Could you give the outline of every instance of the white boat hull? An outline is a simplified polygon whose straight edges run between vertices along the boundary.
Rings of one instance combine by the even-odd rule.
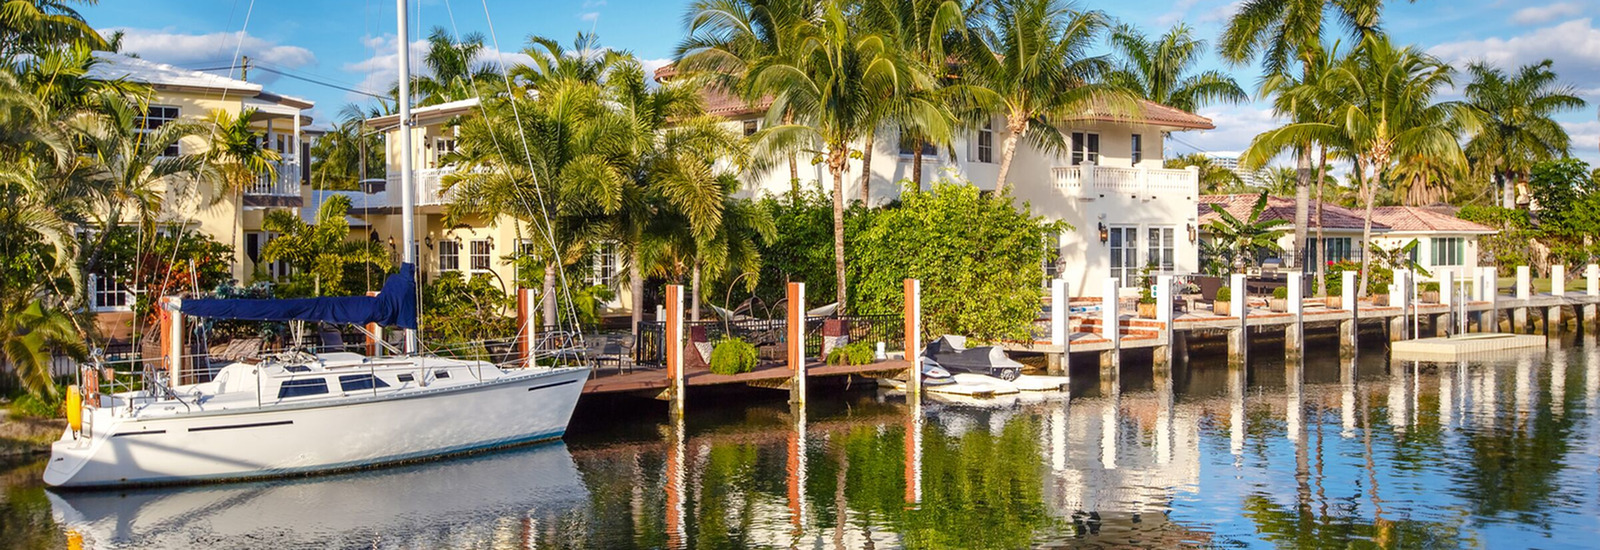
[[[57,487],[96,487],[161,484],[273,477],[354,469],[562,437],[588,375],[588,369],[572,368],[508,373],[497,379],[399,395],[361,397],[241,410],[227,410],[154,417],[121,417],[108,408],[92,410],[90,437],[73,438],[70,432],[55,444],[43,481]]]

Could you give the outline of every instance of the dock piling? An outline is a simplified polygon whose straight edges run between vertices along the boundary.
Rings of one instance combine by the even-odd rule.
[[[1161,324],[1157,345],[1154,350],[1153,365],[1155,370],[1159,371],[1170,368],[1173,354],[1172,346],[1173,300],[1173,277],[1169,275],[1161,275],[1156,278],[1156,287],[1154,296],[1157,304],[1157,322]]]
[[[1551,295],[1558,298],[1565,298],[1566,293],[1565,286],[1565,266],[1560,264],[1550,266]],[[1559,303],[1549,308],[1545,321],[1546,325],[1545,330],[1546,334],[1552,334],[1551,326],[1554,325],[1554,332],[1559,333],[1563,328],[1563,314],[1562,307]]]
[[[1489,333],[1497,332],[1499,323],[1498,304],[1498,270],[1493,265],[1479,268],[1478,281],[1479,300],[1488,302],[1488,309],[1478,314],[1480,332]]]
[[[1118,308],[1118,297],[1120,290],[1120,280],[1114,277],[1105,279],[1102,301],[1102,335],[1110,341],[1110,349],[1101,353],[1100,365],[1102,382],[1108,379],[1114,380],[1118,373],[1120,358],[1121,337],[1120,332],[1120,312]]]
[[[1358,329],[1358,305],[1356,297],[1357,273],[1348,270],[1341,272],[1341,304],[1348,314],[1348,318],[1339,322],[1340,338],[1340,351],[1341,357],[1350,357],[1354,355],[1357,345]]]
[[[1288,312],[1296,318],[1289,324],[1285,332],[1285,353],[1286,361],[1293,363],[1298,363],[1302,356],[1302,349],[1304,338],[1304,321],[1303,317],[1304,293],[1304,277],[1298,273],[1290,273],[1287,279]]]
[[[1529,266],[1523,265],[1516,268],[1515,296],[1519,303],[1518,307],[1513,308],[1513,333],[1521,331],[1530,332],[1527,301],[1531,298],[1531,278]]]
[[[1067,281],[1060,279],[1051,279],[1051,344],[1060,347],[1060,352],[1048,355],[1048,374],[1053,375],[1060,375],[1068,371],[1070,341],[1068,337],[1069,319],[1070,310],[1067,285]]]
[[[1248,302],[1247,297],[1248,291],[1246,275],[1236,273],[1231,276],[1230,283],[1230,304],[1231,310],[1238,321],[1238,327],[1229,330],[1228,341],[1228,361],[1230,365],[1244,365],[1247,361],[1247,334]]]
[[[1586,285],[1586,295],[1591,302],[1581,306],[1582,311],[1581,320],[1585,327],[1593,327],[1596,321],[1597,305],[1592,301],[1600,298],[1600,265],[1594,264],[1588,264],[1585,271]]]
[[[903,281],[905,295],[904,336],[905,358],[910,366],[907,380],[908,400],[918,401],[922,390],[922,379],[920,374],[921,326],[920,280],[908,278]]]
[[[792,373],[790,388],[791,393],[790,404],[803,405],[806,399],[805,314],[805,287],[803,282],[789,282],[787,286],[787,322],[786,326],[787,356]],[[921,376],[913,376],[915,380]]]
[[[675,420],[682,419],[684,415],[686,392],[685,375],[683,362],[684,344],[683,285],[666,285],[666,303],[667,314],[665,331],[666,343],[666,367],[669,381],[668,392],[670,417]]]

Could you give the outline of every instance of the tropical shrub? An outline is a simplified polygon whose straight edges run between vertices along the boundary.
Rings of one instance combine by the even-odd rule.
[[[831,349],[826,358],[827,365],[864,365],[873,363],[876,359],[874,346],[871,342],[863,341],[857,341]]]
[[[1278,287],[1273,289],[1272,298],[1281,300],[1288,298],[1288,292],[1286,287]]]
[[[460,272],[451,271],[441,273],[435,280],[423,286],[420,326],[424,339],[432,349],[453,350],[455,356],[476,356],[484,351],[479,343],[486,340],[507,338],[516,334],[515,317],[511,314],[513,302],[496,284],[491,276],[481,275],[464,278]]]
[[[212,289],[232,281],[231,265],[235,258],[233,248],[203,233],[171,227],[164,232],[149,234],[128,226],[119,226],[105,239],[95,271],[116,277],[127,287],[147,290],[136,294],[132,308],[138,318],[153,322],[153,305],[160,297],[190,292],[195,289]]]
[[[709,368],[713,373],[728,375],[750,372],[754,370],[759,360],[758,352],[755,346],[736,337],[730,337],[718,341],[713,348],[709,362]]]
[[[1218,289],[1215,296],[1214,301],[1221,302],[1227,302],[1231,300],[1231,291],[1230,287],[1223,286]]]
[[[1151,274],[1154,264],[1144,266],[1141,271],[1139,277],[1139,294],[1138,303],[1143,304],[1155,304],[1157,301],[1153,293],[1154,279]]]
[[[1420,288],[1421,292],[1440,292],[1440,283],[1435,281],[1430,281],[1428,282],[1421,283]]]
[[[922,300],[926,331],[932,334],[962,334],[979,340],[1020,339],[1028,337],[1030,327],[1041,306],[1044,248],[1040,245],[1048,231],[1056,231],[1065,224],[1048,223],[1033,215],[1028,205],[1016,209],[1009,194],[987,195],[968,183],[934,182],[931,191],[922,191],[909,184],[901,194],[902,204],[877,210],[853,239],[855,258],[851,263],[853,303],[857,312],[891,312],[904,310],[903,279],[912,278],[922,280]]]
[[[1346,271],[1360,272],[1360,263],[1347,260],[1329,263],[1326,269],[1325,280],[1328,296],[1342,296],[1342,273]],[[1371,266],[1371,278],[1369,284],[1369,294],[1382,294],[1387,293],[1389,284],[1393,279],[1393,270],[1374,262]]]

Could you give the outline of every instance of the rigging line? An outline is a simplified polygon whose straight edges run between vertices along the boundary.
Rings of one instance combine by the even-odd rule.
[[[540,207],[539,213],[544,225],[543,235],[551,253],[556,259],[556,273],[561,282],[561,290],[566,299],[568,317],[581,343],[581,328],[569,282],[560,260],[560,251],[554,235],[554,223],[549,217],[543,191],[538,184],[537,170],[533,165],[531,151],[528,145],[519,110],[513,96],[510,102],[523,150],[524,158],[534,182],[534,193]],[[496,64],[506,86],[507,93],[511,94],[513,90],[486,1],[483,6],[496,53]],[[513,193],[525,209],[532,213],[534,209],[528,202],[524,192],[518,186],[512,185]],[[459,28],[454,20],[452,3],[446,0],[445,5],[455,39],[459,41]],[[504,150],[494,132],[489,133],[503,164],[509,167],[511,163],[506,158]],[[489,120],[489,114],[482,98],[482,91],[474,85],[473,91],[479,102],[479,109],[484,113],[485,121]],[[558,329],[564,325],[558,317],[555,324]]]
[[[545,219],[547,238],[553,255],[557,256],[557,274],[561,281],[562,291],[567,299],[567,303],[572,322],[581,344],[582,334],[569,282],[564,269],[560,269],[559,252],[556,246],[553,221],[549,218],[548,205],[543,191],[538,184],[536,171],[532,165],[532,156],[518,107],[514,97],[509,101],[518,130],[519,139],[532,176],[535,180],[534,190],[541,209],[539,214]],[[496,52],[497,65],[508,94],[513,90],[498,38],[486,0],[481,0],[493,46]],[[444,0],[448,10],[450,4],[449,0]]]
[[[364,91],[357,89],[329,83],[302,76],[297,75],[258,65],[257,68],[263,71],[270,72],[281,76],[335,89],[358,94],[378,99],[388,99],[384,96]]]
[[[285,72],[292,73],[299,76],[316,79],[343,86],[354,87],[361,86],[343,80],[338,76],[329,76],[324,74],[312,72],[298,67],[291,67],[273,62],[269,62],[258,60],[253,60],[253,66],[274,70],[280,72]]]
[[[233,59],[236,66],[253,12],[255,0],[250,0],[235,48]],[[187,232],[182,228],[187,225],[187,220],[185,224],[180,224],[178,233],[175,237],[172,255],[169,265],[176,263],[182,241]],[[229,243],[231,247],[238,238],[238,227],[243,222],[237,218],[241,217],[236,214],[234,223],[230,224],[232,232]],[[171,278],[172,271],[168,269],[160,286],[165,289]],[[225,102],[227,98],[228,88],[223,88],[220,93],[219,100]],[[217,120],[213,117],[212,124],[213,134],[218,127]],[[233,78],[233,69],[229,69],[228,78]],[[242,192],[236,194],[242,202]],[[235,0],[234,9],[238,6]],[[179,219],[183,219],[180,214]]]

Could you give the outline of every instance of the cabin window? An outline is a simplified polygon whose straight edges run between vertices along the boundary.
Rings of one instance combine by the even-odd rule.
[[[1431,258],[1433,266],[1464,266],[1465,254],[1465,239],[1457,237],[1451,238],[1431,238]]]
[[[747,137],[751,136],[757,132],[759,124],[756,120],[748,120],[743,122],[743,135]]]
[[[438,370],[434,372],[435,379],[445,379],[450,378],[450,373],[446,370]]]
[[[351,375],[341,375],[339,379],[341,390],[345,392],[389,387],[389,384],[371,374],[355,374]]]
[[[302,365],[289,365],[284,367],[284,370],[291,373],[302,373],[311,371],[310,367]]]
[[[490,269],[492,244],[490,240],[484,239],[474,240],[470,242],[470,265],[471,271],[475,273],[486,272]]]
[[[1142,134],[1131,134],[1131,149],[1130,154],[1131,162],[1135,165],[1141,162],[1143,157],[1142,150]]]
[[[451,239],[441,239],[438,244],[438,255],[439,269],[442,271],[456,271],[460,269],[460,263],[459,258],[460,250],[460,243]]]
[[[318,395],[329,393],[326,381],[322,378],[307,378],[305,379],[289,380],[281,383],[278,394],[278,399]]]
[[[1072,139],[1071,165],[1077,165],[1089,162],[1099,164],[1100,136],[1095,133],[1073,132]]]
[[[986,122],[984,126],[978,131],[977,136],[976,161],[983,163],[993,163],[993,137],[992,123]]]
[[[408,383],[414,381],[414,375],[410,373],[402,373],[397,376],[398,381],[402,383]]]

